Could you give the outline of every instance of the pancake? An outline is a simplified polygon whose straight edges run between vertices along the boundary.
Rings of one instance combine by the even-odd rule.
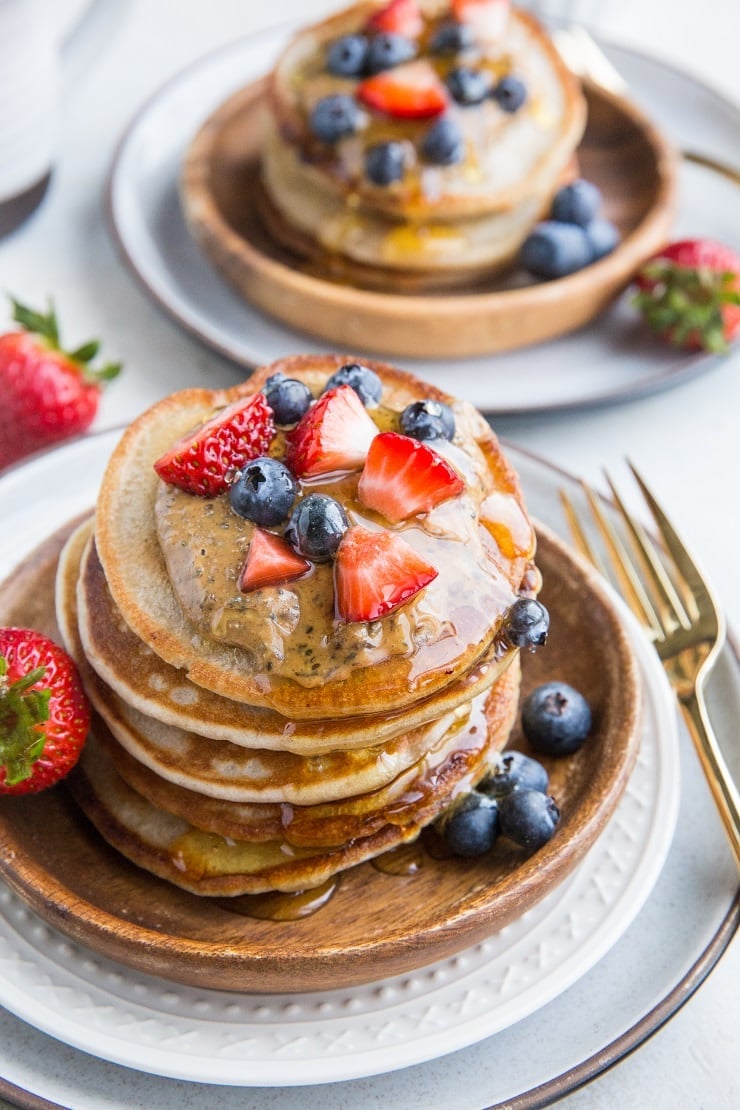
[[[416,148],[430,121],[392,119],[370,110],[363,129],[328,148],[313,136],[307,123],[312,106],[321,98],[335,93],[354,94],[357,80],[332,76],[324,66],[329,43],[345,34],[362,31],[378,3],[360,3],[298,33],[275,64],[269,83],[270,109],[282,136],[313,168],[318,186],[376,211],[422,223],[431,218],[449,221],[516,209],[526,197],[537,197],[540,205],[554,192],[557,180],[580,139],[585,123],[585,103],[576,79],[565,66],[546,33],[532,16],[512,8],[503,37],[472,52],[472,59],[498,79],[511,72],[524,79],[529,93],[525,105],[512,115],[502,111],[489,97],[480,105],[461,107],[453,103],[446,109],[462,129],[468,152],[463,163],[447,166],[414,164],[402,180],[383,187],[371,184],[362,171],[365,148],[378,142],[397,138]],[[421,3],[422,12],[431,16],[430,27],[437,26],[440,9],[444,18],[450,18],[447,4]],[[458,61],[446,56],[429,56],[432,64],[442,78]],[[420,39],[419,56],[426,54],[425,40],[431,36],[429,26]],[[470,51],[460,56],[466,62]]]
[[[340,356],[305,356],[280,361],[257,372],[247,384],[230,391],[186,390],[153,406],[128,429],[113,454],[103,480],[96,513],[95,542],[113,601],[130,629],[164,661],[185,671],[194,684],[247,705],[271,708],[292,720],[354,717],[375,712],[392,713],[414,706],[468,674],[498,640],[500,650],[485,679],[492,681],[507,663],[503,635],[505,613],[532,573],[533,539],[517,478],[487,424],[474,409],[384,364],[367,362],[382,377],[384,390],[381,406],[371,412],[378,426],[393,427],[401,409],[410,401],[432,397],[453,405],[458,429],[453,443],[434,443],[466,476],[466,493],[459,499],[476,496],[484,506],[496,505],[496,514],[481,523],[472,499],[465,511],[447,502],[429,514],[425,528],[398,528],[403,537],[439,554],[439,575],[420,595],[381,621],[380,642],[369,625],[340,625],[318,612],[311,620],[323,634],[322,662],[284,676],[255,668],[254,648],[212,639],[212,628],[196,627],[172,581],[184,578],[189,590],[195,582],[195,574],[173,575],[172,560],[190,558],[198,544],[191,542],[194,514],[211,515],[224,523],[218,537],[233,524],[226,500],[211,498],[205,511],[200,499],[163,487],[151,464],[185,432],[211,416],[215,409],[258,389],[276,370],[304,380],[318,393],[332,371],[351,359]],[[154,514],[158,497],[165,500],[163,515],[178,519],[186,498],[188,514],[182,543],[168,533],[161,544],[162,518]],[[249,608],[251,644],[266,646],[260,636],[274,635],[275,609],[261,613]],[[233,566],[250,533],[248,528],[228,538]],[[310,588],[315,591],[321,574],[331,576],[330,568],[317,567]],[[409,653],[407,637],[414,621],[417,630],[414,649]],[[335,642],[340,650],[335,656],[329,649]],[[399,653],[387,654],[387,643]],[[229,630],[237,619],[231,612]]]

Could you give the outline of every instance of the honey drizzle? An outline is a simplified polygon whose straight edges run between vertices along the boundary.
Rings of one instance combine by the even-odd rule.
[[[325,906],[335,894],[340,884],[340,876],[334,876],[317,887],[302,891],[294,892],[269,891],[261,894],[246,895],[217,900],[220,907],[234,913],[261,920],[280,922],[292,922],[310,916]]]

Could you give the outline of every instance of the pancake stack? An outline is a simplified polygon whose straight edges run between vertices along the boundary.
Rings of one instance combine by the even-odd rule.
[[[106,840],[136,864],[195,894],[223,896],[307,889],[416,837],[448,811],[484,775],[507,740],[516,715],[520,672],[510,616],[519,599],[537,593],[533,535],[516,476],[485,421],[472,408],[385,364],[364,363],[383,385],[379,402],[364,407],[353,387],[329,380],[352,361],[335,355],[287,359],[257,372],[246,384],[229,391],[187,390],[154,405],[127,430],[108,464],[94,517],[80,526],[64,548],[57,577],[57,618],[67,648],[76,660],[96,714],[93,733],[70,783],[74,796]],[[290,522],[264,528],[236,512],[228,491],[240,472],[232,467],[220,492],[194,493],[162,478],[161,460],[186,455],[183,437],[218,437],[219,421],[246,402],[263,416],[258,447],[248,426],[249,452],[286,460],[299,471],[298,441],[328,449],[326,413],[343,404],[370,436],[344,468],[333,458],[300,471],[292,514],[312,494],[331,496],[345,509],[347,530],[333,559],[309,559],[293,574],[254,585],[244,570],[266,536],[287,552]],[[414,443],[456,481],[453,492],[426,509],[390,521],[365,492],[373,455],[386,443],[408,447],[401,414],[417,402],[449,405],[455,419],[452,437]],[[347,610],[349,544],[371,536],[398,546],[433,569],[413,591],[394,597],[375,579],[382,610],[364,618]],[[279,376],[307,385],[314,399],[297,427],[277,425],[266,399]]]
[[[530,229],[548,210],[553,193],[572,170],[574,153],[585,126],[586,107],[578,82],[563,64],[543,28],[529,15],[509,7],[508,0],[396,0],[370,1],[356,5],[298,33],[278,61],[269,80],[269,122],[262,155],[263,217],[274,239],[325,269],[338,268],[354,284],[374,288],[435,289],[479,281],[511,264]]]

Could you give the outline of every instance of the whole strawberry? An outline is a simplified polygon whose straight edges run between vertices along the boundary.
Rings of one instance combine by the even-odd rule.
[[[89,729],[90,709],[75,664],[62,648],[36,631],[18,628],[0,628],[0,794],[23,794],[34,793],[51,786],[67,775],[77,762]]]
[[[120,370],[120,364],[107,364],[97,369],[91,365],[99,350],[99,342],[91,341],[70,352],[62,349],[56,316],[52,307],[46,314],[34,311],[13,300],[13,318],[23,329],[0,335],[0,469],[41,448],[84,432],[90,425],[97,411],[102,384],[116,376]]]
[[[675,346],[690,349],[703,349],[722,354],[740,330],[740,256],[726,246],[710,240],[694,239],[675,242],[665,247],[645,263],[636,276],[637,293],[634,301],[651,329]]]

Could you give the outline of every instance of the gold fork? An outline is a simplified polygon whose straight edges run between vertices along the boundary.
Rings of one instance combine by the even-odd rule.
[[[654,521],[663,546],[659,546],[626,507],[611,479],[607,477],[616,512],[612,515],[592,489],[582,482],[593,522],[603,542],[612,571],[623,596],[650,636],[676,695],[707,780],[740,869],[740,797],[721,752],[708,715],[704,692],[705,682],[724,644],[726,632],[725,620],[710,587],[678,534],[634,467],[628,463]],[[591,541],[570,497],[561,489],[561,501],[576,547],[606,578],[611,577]],[[623,531],[614,523],[621,520]]]

